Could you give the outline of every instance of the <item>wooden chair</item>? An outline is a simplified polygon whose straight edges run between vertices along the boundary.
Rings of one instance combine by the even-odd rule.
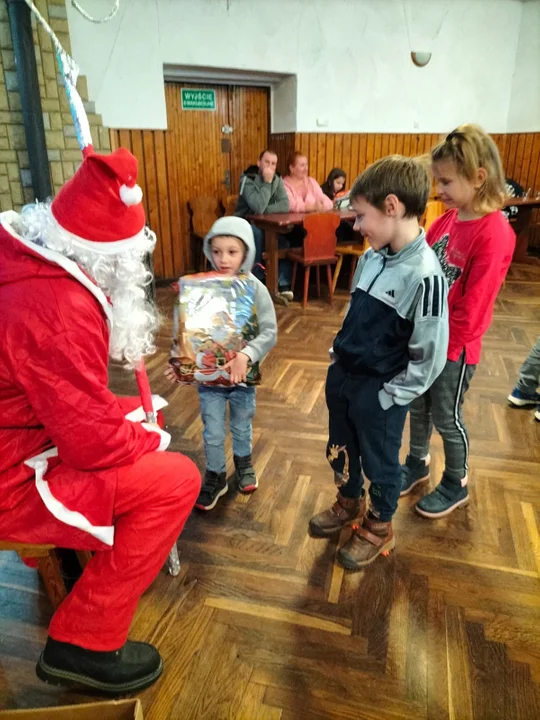
[[[223,202],[225,212],[225,216],[233,216],[238,202],[239,194],[227,196],[224,203]]]
[[[336,253],[338,258],[333,278],[332,288],[334,293],[336,288],[343,261],[346,256],[350,256],[352,257],[349,281],[349,288],[351,288],[354,275],[359,258],[366,252],[369,247],[369,243],[364,239],[362,243],[346,245],[338,245],[336,248]]]
[[[191,198],[188,203],[191,214],[192,228],[192,238],[196,238],[198,242],[195,248],[196,269],[200,270],[201,266],[206,269],[208,262],[203,253],[203,240],[213,224],[222,214],[219,201],[214,197],[205,196]]]
[[[294,249],[287,252],[287,258],[293,262],[292,287],[294,292],[297,269],[300,263],[304,268],[304,285],[302,306],[306,309],[308,296],[310,273],[312,267],[316,267],[317,294],[320,298],[320,265],[326,266],[329,292],[329,303],[333,302],[333,291],[331,266],[336,264],[337,260],[336,253],[336,245],[337,241],[335,232],[341,220],[337,214],[325,213],[318,213],[306,216],[303,223],[307,234],[304,239],[303,248]]]
[[[50,544],[36,545],[0,541],[0,551],[16,551],[20,558],[35,559],[37,563],[37,567],[46,589],[47,594],[55,610],[66,597],[68,593],[61,571],[60,561],[56,553],[56,547]],[[77,556],[83,570],[92,555],[89,551],[77,551]]]

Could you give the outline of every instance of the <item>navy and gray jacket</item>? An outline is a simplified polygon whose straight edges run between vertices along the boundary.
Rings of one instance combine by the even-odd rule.
[[[376,252],[370,249],[361,257],[353,281],[352,297],[342,327],[334,341],[333,351],[345,371],[353,375],[368,375],[378,379],[382,386],[379,395],[380,405],[386,410],[394,404],[405,406],[428,390],[443,369],[446,363],[449,331],[448,326],[447,283],[436,255],[427,244],[423,230],[417,239],[395,254],[388,254],[388,247]]]

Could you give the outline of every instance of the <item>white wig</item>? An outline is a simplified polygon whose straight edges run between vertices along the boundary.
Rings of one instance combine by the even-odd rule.
[[[52,214],[50,203],[37,203],[25,207],[21,213],[22,233],[24,238],[37,244],[61,253],[75,262],[94,280],[111,302],[113,320],[110,341],[109,353],[112,359],[124,362],[128,368],[133,368],[141,358],[155,352],[154,337],[159,325],[159,314],[154,304],[149,298],[148,289],[152,282],[152,274],[144,261],[153,252],[156,242],[156,235],[147,228],[130,248],[112,254],[108,248],[107,254],[82,245],[59,225]]]

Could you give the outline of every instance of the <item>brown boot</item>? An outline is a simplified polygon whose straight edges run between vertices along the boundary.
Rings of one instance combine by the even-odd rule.
[[[329,537],[337,533],[347,526],[361,521],[366,511],[366,495],[362,498],[356,499],[346,498],[338,492],[336,502],[330,509],[326,510],[311,518],[309,525],[310,534],[314,537],[318,537],[322,538]]]
[[[370,564],[380,555],[387,556],[394,547],[395,543],[391,522],[382,522],[368,513],[363,519],[362,523],[354,528],[354,532],[349,541],[339,550],[338,557],[340,563],[348,570],[359,570]]]

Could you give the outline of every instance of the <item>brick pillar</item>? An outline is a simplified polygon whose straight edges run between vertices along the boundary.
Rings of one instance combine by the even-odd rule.
[[[20,209],[22,205],[33,201],[33,195],[22,113],[16,75],[6,0],[0,0],[0,49],[2,61],[2,72],[0,76],[0,210]],[[82,159],[64,86],[59,70],[53,45],[47,33],[33,19],[34,33],[34,42],[52,185],[54,194],[72,176]],[[55,33],[65,50],[71,55],[71,47],[65,0],[35,0],[36,5]],[[110,152],[109,131],[103,127],[101,116],[95,113],[95,107],[88,97],[86,78],[81,76],[78,82],[78,89],[84,102],[90,124],[94,147],[99,152]]]

